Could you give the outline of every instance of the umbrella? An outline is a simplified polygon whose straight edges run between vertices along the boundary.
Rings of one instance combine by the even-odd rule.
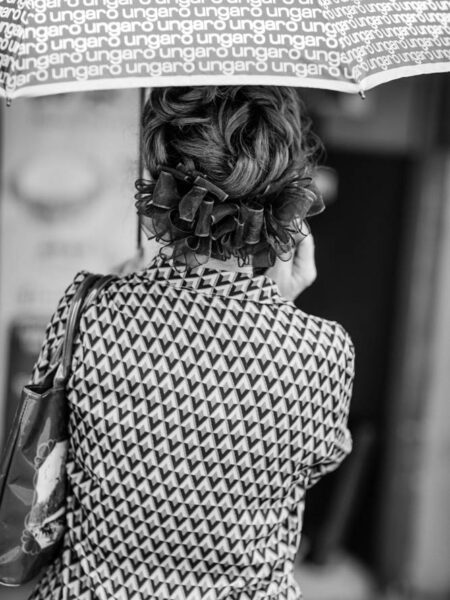
[[[252,84],[312,87],[360,93],[381,83],[405,76],[450,70],[450,0],[165,0],[29,0],[0,0],[0,91],[8,98],[85,90],[176,85],[217,85]]]

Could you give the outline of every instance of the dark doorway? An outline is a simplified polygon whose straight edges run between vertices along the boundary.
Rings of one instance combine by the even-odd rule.
[[[327,549],[317,547],[323,539],[321,532],[324,521],[332,521],[341,538],[334,541],[343,544],[364,560],[373,564],[376,540],[377,514],[383,447],[383,427],[386,408],[389,358],[395,314],[399,252],[405,219],[407,184],[410,179],[412,160],[401,155],[343,152],[328,153],[327,165],[336,170],[339,178],[338,199],[321,215],[311,220],[310,224],[315,238],[318,278],[314,285],[300,296],[296,304],[304,311],[342,323],[352,337],[356,352],[356,373],[350,419],[350,427],[355,435],[354,440],[355,465],[349,465],[323,480],[309,492],[306,505],[304,533],[310,542],[309,557],[326,557]],[[342,478],[352,478],[354,490],[345,499],[339,490],[345,489]],[[340,494],[338,511],[333,515],[335,497]]]

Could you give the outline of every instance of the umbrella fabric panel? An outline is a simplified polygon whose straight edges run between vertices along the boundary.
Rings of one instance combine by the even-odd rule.
[[[360,83],[362,89],[369,89],[380,83],[405,76],[450,70],[450,2],[436,2],[432,0],[404,1],[389,0],[380,2],[349,2],[345,7],[329,0],[323,0],[327,7],[324,13],[330,22],[334,22],[339,32],[342,51],[345,55],[347,64],[352,66],[348,72],[351,78]],[[343,11],[347,14],[348,20],[343,23],[338,21]]]
[[[279,84],[357,91],[403,75],[450,70],[450,0],[366,0],[124,0],[0,0],[0,84],[8,97],[93,89],[169,85],[232,84],[246,83]]]
[[[21,47],[14,65],[5,76],[6,90],[12,98],[25,86],[32,93],[48,93],[44,87],[54,92],[95,87],[111,87],[179,84],[216,82],[233,84],[236,77],[253,78],[267,77],[314,78],[338,82],[346,77],[339,65],[336,40],[328,42],[333,48],[327,48],[325,35],[312,35],[320,10],[312,6],[304,8],[283,0],[270,4],[248,1],[219,0],[215,2],[181,2],[169,0],[163,4],[144,0],[114,0],[100,3],[95,0],[70,0],[62,4],[59,0],[50,0],[45,3],[35,3],[22,20],[27,22],[23,34]]]
[[[21,0],[13,1],[1,0],[0,5],[0,89],[7,89],[7,85],[12,86],[11,77],[14,82],[14,77],[9,75],[15,71],[15,62],[16,56],[21,52],[21,44],[25,31],[29,9],[29,0]]]

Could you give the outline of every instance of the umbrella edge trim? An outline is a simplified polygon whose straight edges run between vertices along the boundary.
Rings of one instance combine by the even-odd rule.
[[[191,75],[176,77],[172,76],[107,79],[84,81],[76,81],[61,83],[51,83],[28,86],[14,90],[14,92],[7,92],[0,87],[0,96],[13,99],[67,93],[114,89],[153,87],[215,85],[286,85],[297,87],[317,88],[350,93],[358,93],[361,86],[354,82],[312,78],[302,78],[290,76],[248,75]]]
[[[362,78],[360,84],[363,90],[369,90],[379,85],[398,79],[414,76],[438,73],[450,72],[450,62],[443,62],[441,63],[433,63],[418,65],[410,65],[398,67],[397,68],[372,74]]]

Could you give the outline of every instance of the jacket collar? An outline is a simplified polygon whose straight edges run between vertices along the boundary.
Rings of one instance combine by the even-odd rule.
[[[256,302],[273,304],[282,301],[277,285],[270,278],[263,275],[254,276],[247,271],[229,270],[219,270],[215,261],[214,266],[201,265],[193,270],[185,272],[177,270],[169,260],[163,257],[156,256],[144,271],[145,277],[155,282],[165,283],[173,287],[191,289],[203,294],[223,296],[230,298],[251,300]]]

